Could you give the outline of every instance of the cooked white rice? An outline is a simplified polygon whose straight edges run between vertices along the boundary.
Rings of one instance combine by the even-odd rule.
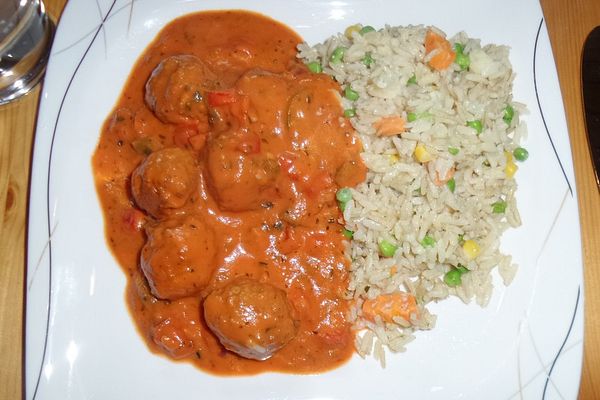
[[[481,46],[479,40],[469,38],[462,32],[449,39],[450,44],[461,43],[470,59],[470,67],[464,71],[455,63],[440,73],[427,65],[432,53],[426,56],[424,42],[428,29],[444,35],[438,28],[421,26],[387,27],[363,34],[356,31],[332,37],[312,47],[305,44],[299,46],[299,55],[305,63],[317,62],[344,87],[349,86],[359,94],[358,100],[352,101],[340,96],[344,109],[354,109],[357,116],[350,118],[364,145],[362,157],[369,170],[366,181],[352,190],[353,198],[346,205],[343,215],[348,229],[354,232],[348,251],[352,261],[349,287],[354,306],[351,317],[358,331],[356,351],[363,356],[371,353],[385,365],[385,346],[393,352],[404,351],[406,343],[414,339],[414,331],[433,328],[436,318],[425,309],[427,304],[454,295],[467,303],[474,299],[482,307],[488,303],[492,290],[491,271],[496,267],[505,284],[510,284],[517,269],[510,256],[499,252],[501,234],[509,227],[519,227],[520,219],[514,196],[517,185],[506,173],[507,157],[526,136],[526,125],[517,117],[526,109],[512,100],[512,83],[514,76],[508,57],[509,49],[504,46],[491,45]],[[362,305],[364,300],[399,291],[411,293],[416,297],[419,311],[408,321],[398,317],[392,322],[384,322],[378,317],[373,321],[363,318]],[[418,119],[407,123],[403,133],[386,137],[379,137],[373,124],[385,116],[400,116],[407,120],[409,112],[417,114]],[[462,283],[452,288],[444,282],[444,275],[460,263],[470,271],[461,275]],[[453,167],[455,184],[454,193],[446,184],[436,185],[433,180]],[[379,244],[382,239],[399,246],[392,258],[380,255]],[[482,252],[473,259],[468,258],[463,247],[465,240],[476,241]],[[423,145],[434,160],[420,164],[414,154],[417,145]],[[337,47],[346,48],[341,62],[331,62],[332,54]],[[508,125],[503,118],[507,104],[515,109],[514,117]],[[479,134],[465,122],[475,120],[482,121],[483,131]],[[507,203],[505,213],[493,213],[493,204],[499,201]],[[431,247],[420,243],[427,234],[436,241]],[[368,53],[374,62],[368,67],[363,61]],[[449,148],[460,149],[456,155],[450,153]],[[417,84],[409,83],[412,76]]]

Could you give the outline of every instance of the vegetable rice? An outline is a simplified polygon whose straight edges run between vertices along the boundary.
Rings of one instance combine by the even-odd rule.
[[[499,249],[501,235],[509,227],[518,227],[521,223],[514,195],[517,187],[514,177],[517,167],[513,153],[522,160],[519,144],[526,137],[526,126],[519,118],[526,108],[512,99],[513,72],[508,58],[509,50],[506,46],[485,45],[461,32],[451,38],[435,27],[418,26],[373,28],[357,25],[312,47],[301,43],[298,54],[313,72],[330,74],[342,87],[340,99],[348,117],[361,138],[364,149],[362,157],[369,170],[366,181],[343,195],[345,202],[340,201],[349,240],[348,254],[352,259],[349,297],[354,299],[351,318],[357,331],[356,351],[363,356],[373,353],[385,366],[384,347],[394,352],[403,351],[417,330],[432,329],[436,318],[428,312],[426,305],[454,295],[466,303],[474,300],[481,306],[487,305],[493,289],[491,271],[496,268],[507,286],[517,272],[510,255],[502,254]]]

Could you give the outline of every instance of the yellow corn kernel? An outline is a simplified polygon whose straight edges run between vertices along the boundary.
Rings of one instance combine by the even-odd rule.
[[[517,171],[518,170],[518,166],[513,162],[509,163],[507,163],[505,169],[505,173],[507,178],[512,179]]]
[[[398,155],[396,154],[391,154],[393,155],[389,155],[388,157],[390,164],[394,164],[398,162],[400,159]]]
[[[518,166],[514,163],[513,159],[513,155],[509,152],[505,151],[506,163],[505,170],[505,174],[508,179],[512,179],[517,171],[518,170]]]
[[[356,24],[354,25],[348,26],[345,30],[344,34],[347,38],[352,39],[352,34],[355,32],[359,32],[361,28],[361,26],[360,24]]]
[[[479,245],[473,240],[466,240],[463,245],[463,250],[465,254],[465,256],[469,259],[473,259],[477,257],[480,254],[481,250]]]
[[[415,148],[414,152],[414,156],[417,161],[421,163],[425,163],[430,161],[434,158],[432,156],[426,149],[422,144],[418,144]]]

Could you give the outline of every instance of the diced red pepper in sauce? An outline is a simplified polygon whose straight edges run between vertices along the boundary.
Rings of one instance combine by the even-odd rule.
[[[221,91],[212,91],[207,93],[208,104],[213,107],[217,106],[221,106],[234,103],[238,100],[236,94],[233,90],[223,90]]]
[[[125,226],[127,230],[134,232],[140,231],[144,225],[146,217],[144,213],[137,209],[132,209],[126,210],[123,216],[123,221]]]

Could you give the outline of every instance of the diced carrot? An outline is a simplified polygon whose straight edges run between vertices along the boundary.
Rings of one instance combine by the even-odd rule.
[[[425,48],[426,54],[436,51],[429,61],[429,65],[434,69],[439,71],[444,70],[450,66],[454,61],[456,57],[456,53],[453,50],[449,41],[439,34],[431,30],[429,30],[426,35],[425,42]]]
[[[403,117],[397,116],[387,116],[389,117],[384,117],[375,122],[373,126],[376,130],[377,136],[391,136],[395,135],[400,134],[405,131],[405,126],[406,122]]]
[[[225,90],[208,92],[207,95],[208,104],[211,106],[219,106],[234,103],[237,101],[237,96],[233,89],[228,89],[230,90]]]
[[[372,299],[368,299],[363,303],[362,310],[364,317],[374,322],[376,316],[380,316],[385,322],[392,323],[394,317],[400,317],[410,322],[411,316],[417,315],[418,311],[415,297],[411,294],[403,292],[396,292],[391,294],[384,294]]]

